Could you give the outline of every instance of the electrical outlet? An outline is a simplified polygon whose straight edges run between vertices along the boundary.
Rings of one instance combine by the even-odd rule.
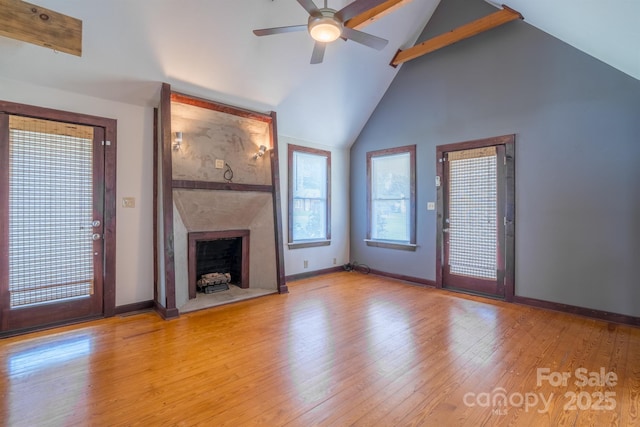
[[[427,206],[427,210],[435,210],[435,202],[428,202]]]
[[[223,159],[216,159],[215,162],[215,167],[216,169],[220,169],[224,168],[225,162]]]
[[[135,206],[135,198],[133,197],[123,197],[122,200],[122,207],[125,208],[134,208]]]
[[[337,261],[336,258],[333,258],[333,265],[336,265]]]
[[[308,269],[308,260],[304,260],[303,262],[305,270],[307,267]]]

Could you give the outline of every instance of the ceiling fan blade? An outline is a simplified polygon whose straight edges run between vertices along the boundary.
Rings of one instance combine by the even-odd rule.
[[[313,64],[317,64],[322,62],[323,60],[325,50],[326,46],[326,43],[320,42],[315,42],[314,47],[310,63]]]
[[[318,9],[313,0],[297,0],[300,5],[312,16],[316,16],[318,13]]]
[[[386,2],[388,0],[356,0],[343,8],[337,12],[336,12],[335,16],[343,22],[345,22],[352,18],[373,8],[381,4]]]
[[[342,36],[353,41],[375,49],[377,50],[381,50],[388,44],[388,40],[366,33],[346,27],[344,27],[342,32]]]
[[[286,33],[290,32],[305,31],[307,30],[307,25],[297,25],[293,26],[278,27],[270,28],[253,30],[253,33],[257,36],[264,36],[268,35]]]

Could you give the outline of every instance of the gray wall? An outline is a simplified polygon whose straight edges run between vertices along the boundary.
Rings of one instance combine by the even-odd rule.
[[[435,145],[516,133],[516,295],[640,317],[640,82],[531,26],[524,21],[517,21],[409,62],[405,63],[351,150],[351,259],[385,272],[435,280],[436,211],[426,211],[427,202],[435,200]],[[365,153],[368,151],[417,143],[417,242],[420,248],[414,253],[366,246],[363,240],[366,233],[366,172]],[[497,10],[480,0],[443,0],[419,40],[424,40]]]

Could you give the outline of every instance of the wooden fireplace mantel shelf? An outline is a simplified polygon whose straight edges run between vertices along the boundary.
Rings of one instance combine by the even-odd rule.
[[[271,193],[274,190],[272,185],[245,184],[235,183],[202,181],[186,180],[172,180],[172,189],[192,189],[211,190],[234,191],[240,191],[263,192]]]

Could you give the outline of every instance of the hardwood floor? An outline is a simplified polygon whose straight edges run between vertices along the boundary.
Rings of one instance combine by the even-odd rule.
[[[163,321],[154,312],[113,318],[0,340],[0,425],[13,426],[119,425],[239,426],[261,424],[270,426],[423,425],[514,425],[518,426],[567,425],[640,425],[640,329],[540,309],[427,289],[380,277],[344,272],[289,283],[290,294],[269,296],[183,315],[177,320]],[[576,385],[584,374],[580,367],[591,373],[591,383]],[[565,386],[559,380],[569,374]]]

